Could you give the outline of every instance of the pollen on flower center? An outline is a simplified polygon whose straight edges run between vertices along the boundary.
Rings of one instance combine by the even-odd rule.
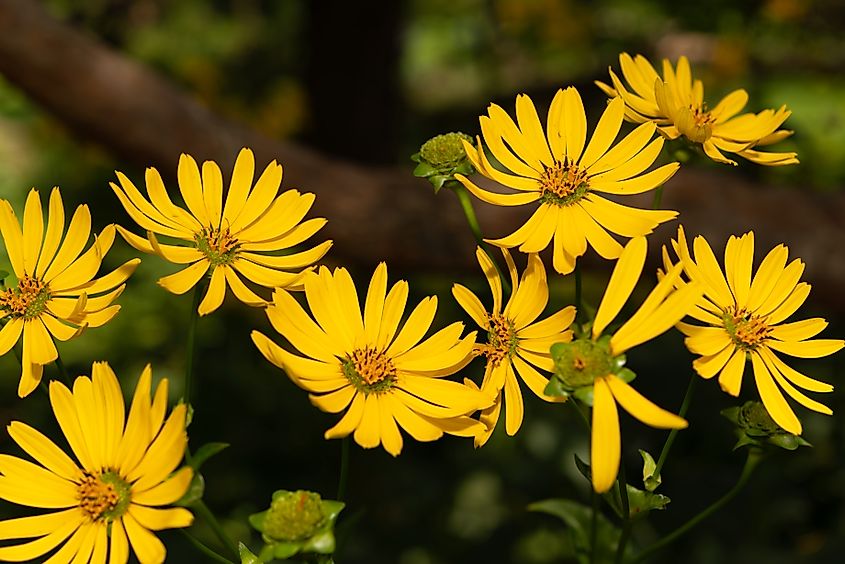
[[[98,474],[85,470],[78,484],[77,491],[80,507],[85,515],[93,521],[106,520],[110,521],[126,512],[130,502],[130,485],[113,471],[108,471]]]
[[[501,315],[491,315],[489,320],[488,339],[488,345],[484,348],[483,352],[494,366],[498,366],[503,359],[509,358],[515,354],[518,343],[514,323],[508,318]]]
[[[47,301],[51,298],[48,285],[41,280],[25,275],[19,282],[17,288],[9,288],[0,294],[0,307],[11,315],[28,319],[36,318],[45,310]]]
[[[367,347],[352,350],[343,364],[343,371],[348,380],[356,387],[361,390],[370,393],[386,391],[393,385],[397,375],[397,371],[392,359],[382,351]]]
[[[771,329],[764,318],[758,315],[751,314],[744,308],[738,308],[734,306],[723,313],[723,319],[726,331],[728,332],[735,344],[744,348],[754,349],[769,336]]]
[[[676,121],[676,126],[680,133],[684,135],[692,141],[698,143],[702,143],[708,140],[712,135],[712,126],[715,119],[705,107],[690,105],[688,108],[682,109]]]
[[[556,344],[552,349],[552,354],[555,365],[555,374],[566,388],[574,390],[580,387],[592,385],[596,378],[607,376],[614,372],[614,362],[606,342],[595,342],[589,339],[581,338],[571,342]]]
[[[231,264],[236,257],[239,246],[239,241],[230,232],[228,227],[220,228],[203,228],[201,232],[195,235],[195,240],[198,250],[204,253],[213,266],[218,266],[227,264]]]
[[[579,169],[574,163],[570,163],[566,157],[562,162],[557,160],[552,167],[546,167],[541,175],[539,180],[541,191],[540,201],[561,206],[566,206],[580,199],[587,191],[589,187],[587,172]]]

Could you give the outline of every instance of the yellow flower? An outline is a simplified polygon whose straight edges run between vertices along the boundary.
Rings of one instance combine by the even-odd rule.
[[[327,439],[342,437],[354,432],[354,440],[365,449],[382,445],[394,457],[400,453],[403,443],[398,425],[420,442],[439,439],[444,432],[460,436],[475,436],[484,426],[466,416],[490,405],[493,399],[467,386],[441,378],[454,374],[471,360],[475,337],[474,331],[462,339],[463,323],[454,323],[422,341],[435,317],[437,297],[426,297],[412,312],[400,331],[399,327],[408,296],[408,283],[400,280],[387,293],[387,267],[382,262],[376,269],[369,286],[362,316],[354,283],[346,269],[338,268],[333,273],[324,267],[304,278],[305,294],[313,319],[286,290],[277,289],[266,311],[271,323],[304,357],[286,351],[258,331],[253,331],[252,339],[266,359],[285,371],[296,384],[309,392],[312,403],[326,412],[337,413],[347,410],[339,422],[324,433]]]
[[[675,218],[678,212],[630,208],[602,197],[599,193],[622,196],[646,192],[662,184],[676,172],[679,163],[668,164],[642,175],[656,159],[663,146],[663,138],[653,139],[655,124],[643,124],[611,148],[623,121],[624,105],[621,101],[609,103],[585,149],[587,125],[583,103],[576,89],[571,87],[557,92],[549,109],[547,130],[545,134],[531,99],[525,95],[518,96],[516,102],[517,124],[500,107],[492,103],[488,109],[489,116],[480,116],[480,123],[484,141],[489,151],[507,172],[494,168],[486,156],[479,138],[477,150],[465,142],[468,157],[481,174],[519,192],[512,194],[503,194],[482,189],[460,174],[455,176],[471,193],[486,202],[507,207],[539,202],[539,206],[527,222],[511,235],[488,242],[504,248],[518,247],[524,253],[540,252],[548,246],[553,236],[553,267],[562,275],[573,271],[576,259],[585,253],[588,242],[603,258],[616,259],[623,248],[607,231],[626,237],[634,237],[649,234],[658,224]]]
[[[31,190],[26,201],[22,227],[8,200],[0,200],[0,230],[17,283],[0,292],[0,317],[5,323],[0,331],[0,355],[7,353],[22,336],[22,373],[18,391],[19,397],[25,397],[37,387],[43,374],[43,366],[57,360],[58,354],[53,339],[65,341],[78,335],[87,327],[99,327],[114,318],[121,306],[111,304],[124,290],[124,282],[134,271],[140,261],[133,258],[108,274],[95,278],[104,256],[111,247],[115,236],[114,225],[106,226],[92,245],[83,253],[91,228],[91,216],[87,205],[78,206],[65,235],[65,215],[59,188],[54,188],[50,195],[48,220],[45,232],[41,200],[37,190]]]
[[[692,363],[699,376],[709,379],[717,375],[721,390],[738,397],[747,360],[751,362],[755,383],[764,405],[774,421],[785,430],[798,436],[802,431],[802,425],[783,396],[778,386],[797,402],[811,410],[827,414],[833,413],[829,408],[805,396],[795,387],[815,392],[831,392],[834,386],[810,378],[791,368],[777,356],[776,352],[799,358],[818,358],[835,353],[845,345],[845,341],[836,339],[812,339],[828,325],[822,317],[784,323],[806,301],[811,285],[799,281],[804,269],[804,263],[796,258],[787,265],[788,247],[779,244],[768,253],[753,276],[754,234],[750,232],[738,238],[733,235],[726,244],[724,273],[707,241],[699,235],[693,242],[693,256],[689,251],[683,228],[679,228],[678,239],[673,245],[687,276],[704,287],[704,296],[689,316],[706,325],[679,323],[678,327],[687,337],[685,342],[690,351],[701,356]],[[668,254],[664,248],[664,264],[671,265]]]
[[[681,265],[669,271],[651,292],[635,314],[610,336],[602,334],[628,300],[640,277],[646,256],[647,244],[645,238],[639,237],[633,239],[627,244],[615,266],[592,325],[591,338],[579,338],[561,349],[562,354],[556,357],[556,376],[565,388],[574,390],[592,387],[592,405],[591,458],[593,488],[600,493],[610,490],[617,476],[621,453],[621,442],[618,418],[617,403],[636,419],[652,427],[675,429],[685,428],[688,424],[685,420],[657,406],[634,390],[627,382],[633,378],[633,373],[623,368],[626,351],[663,333],[677,323],[694,305],[701,295],[702,289],[693,283],[675,291],[674,285],[680,279]]]
[[[476,350],[488,358],[481,390],[496,397],[494,404],[482,411],[480,420],[486,425],[486,431],[475,437],[475,446],[486,444],[495,427],[504,401],[506,433],[512,436],[519,430],[523,419],[523,401],[517,374],[534,394],[547,401],[560,401],[560,398],[545,395],[544,390],[549,380],[536,369],[549,373],[555,368],[549,351],[552,344],[571,341],[572,332],[568,329],[575,317],[575,307],[567,307],[541,321],[536,321],[547,305],[549,294],[545,268],[537,253],[529,255],[527,267],[520,279],[510,254],[506,249],[502,250],[510,274],[512,294],[502,310],[502,283],[495,265],[480,247],[475,253],[489,283],[493,297],[492,313],[488,313],[477,296],[460,284],[453,285],[452,293],[460,305],[480,327],[488,332],[488,345],[477,345]]]
[[[764,165],[785,165],[799,163],[794,152],[775,153],[758,151],[756,147],[771,145],[791,135],[792,131],[778,129],[791,114],[784,105],[779,110],[766,109],[756,114],[748,113],[737,116],[747,103],[749,94],[743,89],[735,90],[723,98],[711,111],[703,100],[703,86],[701,80],[693,80],[688,59],[682,55],[674,69],[668,59],[663,59],[663,75],[662,80],[650,62],[640,54],[634,57],[622,52],[620,59],[622,73],[631,90],[627,90],[616,74],[610,69],[612,87],[596,80],[597,85],[610,97],[623,99],[626,105],[625,116],[627,120],[636,123],[655,122],[662,134],[671,140],[683,135],[694,143],[701,144],[706,155],[717,162],[736,165],[736,162],[726,157],[722,152],[734,153],[753,162]]]
[[[93,363],[91,378],[81,376],[76,379],[72,392],[56,380],[50,383],[50,400],[56,419],[76,459],[70,457],[43,434],[22,422],[14,421],[8,427],[9,435],[35,462],[4,454],[0,455],[0,498],[19,505],[55,511],[0,521],[0,540],[31,539],[23,543],[0,547],[0,560],[20,562],[36,559],[49,563],[91,562],[119,564],[128,562],[130,544],[141,564],[164,562],[165,546],[151,531],[189,526],[194,518],[186,508],[161,508],[175,502],[186,492],[194,474],[189,466],[174,471],[182,459],[187,443],[185,428],[186,405],[178,405],[166,420],[167,379],[160,381],[151,403],[151,370],[148,365],[141,374],[127,420],[124,426],[124,400],[118,380],[106,362]],[[48,560],[44,555],[62,545]]]
[[[141,251],[156,254],[168,261],[190,266],[174,274],[162,278],[157,282],[171,293],[182,294],[194,287],[209,270],[211,282],[198,310],[201,316],[213,312],[222,304],[227,286],[242,303],[261,307],[267,303],[244,284],[242,277],[262,287],[300,289],[302,274],[328,251],[332,241],[327,241],[307,250],[279,256],[278,251],[287,250],[305,241],[325,225],[326,220],[321,218],[301,222],[315,200],[314,194],[289,190],[278,196],[283,168],[274,162],[270,163],[253,186],[255,160],[251,150],[243,149],[238,156],[225,200],[223,196],[223,179],[219,167],[212,161],[204,162],[201,171],[192,157],[183,154],[178,165],[178,184],[188,210],[172,204],[157,169],[147,168],[146,175],[147,200],[124,174],[117,172],[120,186],[110,183],[127,212],[138,225],[147,231],[147,238],[140,237],[119,226],[118,230],[130,245]],[[157,241],[156,234],[188,242],[186,246],[164,245]]]

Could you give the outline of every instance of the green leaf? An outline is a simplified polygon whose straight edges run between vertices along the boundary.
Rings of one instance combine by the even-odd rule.
[[[229,444],[220,442],[214,442],[210,443],[207,443],[201,446],[192,456],[190,466],[197,472],[198,472],[203,463],[207,461],[210,458],[221,452],[230,446]]]
[[[662,481],[661,477],[659,473],[655,475],[656,464],[652,456],[647,452],[640,449],[639,452],[643,459],[643,482],[647,491],[654,492],[660,485]]]
[[[253,553],[241,542],[239,542],[238,551],[239,549],[239,555],[241,559],[241,564],[261,564],[261,560]]]
[[[639,518],[644,516],[653,510],[662,510],[671,500],[666,496],[648,491],[641,490],[630,485],[627,485],[627,492],[629,504],[629,516],[632,518]]]
[[[574,501],[562,499],[551,499],[534,503],[528,506],[528,510],[549,514],[559,518],[564,522],[570,535],[572,544],[575,548],[575,557],[580,564],[588,564],[590,560],[590,534],[592,518],[592,508]],[[605,516],[599,513],[596,520],[597,525],[596,538],[596,557],[594,562],[601,563],[612,563],[619,540],[620,532]],[[626,556],[631,553],[626,549]]]
[[[189,487],[185,494],[173,504],[178,506],[187,507],[202,499],[205,485],[203,476],[199,473],[195,472]]]
[[[589,464],[580,459],[578,455],[574,454],[574,458],[576,467],[581,474],[590,482],[592,481],[591,474],[591,468]]]

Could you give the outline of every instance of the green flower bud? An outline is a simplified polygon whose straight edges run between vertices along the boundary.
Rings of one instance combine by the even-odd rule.
[[[299,490],[295,492],[285,492],[274,499],[264,521],[264,534],[273,539],[282,540],[300,540],[312,536],[318,529],[325,517],[322,507],[320,494]]]
[[[741,406],[723,410],[721,414],[731,421],[736,427],[735,433],[739,439],[734,449],[747,445],[761,447],[765,445],[770,445],[789,450],[794,450],[801,446],[812,446],[806,440],[783,429],[772,419],[762,402],[748,401]]]
[[[454,174],[462,174],[466,175],[474,173],[474,168],[468,159],[462,141],[472,143],[472,138],[468,135],[458,132],[453,132],[435,136],[424,143],[417,154],[412,155],[411,159],[418,164],[414,171],[415,176],[428,179],[435,188],[435,194],[447,181],[454,180]]]
[[[555,343],[550,350],[554,365],[554,375],[544,391],[549,396],[573,396],[586,405],[592,405],[594,379],[613,374],[627,382],[633,381],[635,374],[629,369],[625,368],[626,357],[622,354],[613,357],[609,347],[610,336],[603,336],[595,341],[584,336],[567,343]]]

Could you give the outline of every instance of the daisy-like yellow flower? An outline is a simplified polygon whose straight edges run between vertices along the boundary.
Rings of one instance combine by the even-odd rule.
[[[498,105],[490,104],[487,115],[479,118],[485,145],[505,171],[493,166],[484,151],[479,137],[477,150],[465,142],[465,148],[470,161],[482,175],[517,191],[511,194],[503,194],[482,189],[461,174],[454,177],[481,200],[495,205],[512,206],[539,203],[539,207],[522,227],[504,238],[489,240],[492,244],[506,248],[518,247],[521,252],[534,253],[544,250],[553,239],[553,267],[562,275],[573,271],[576,259],[585,253],[588,243],[604,258],[617,259],[623,247],[607,231],[626,237],[648,235],[658,224],[675,218],[678,212],[630,208],[602,197],[599,193],[621,196],[646,192],[662,184],[678,170],[678,163],[668,164],[642,174],[655,161],[663,146],[663,138],[652,139],[656,127],[650,123],[642,124],[617,144],[613,144],[620,129],[625,109],[622,101],[612,101],[603,113],[585,149],[587,126],[585,111],[578,91],[571,87],[557,92],[549,110],[545,134],[532,100],[526,95],[518,96],[516,102],[516,124]]]
[[[238,300],[250,306],[264,306],[267,302],[248,287],[241,278],[263,287],[300,289],[302,275],[313,263],[322,258],[331,246],[330,240],[311,248],[290,254],[278,254],[304,242],[325,225],[326,219],[318,218],[302,221],[314,202],[314,194],[289,190],[279,194],[283,168],[273,160],[253,185],[255,166],[253,152],[245,148],[239,153],[225,200],[223,196],[223,178],[218,165],[211,161],[204,161],[201,172],[193,157],[182,154],[178,166],[178,182],[187,210],[172,203],[157,169],[148,168],[145,175],[149,202],[125,175],[117,171],[120,186],[111,183],[112,188],[133,220],[148,233],[146,239],[118,226],[119,233],[134,247],[144,252],[157,254],[169,262],[190,265],[177,273],[162,278],[157,282],[171,293],[182,294],[194,287],[206,273],[211,273],[208,289],[198,308],[199,315],[206,315],[216,310],[222,303],[228,286]],[[188,242],[185,246],[159,244],[156,234]]]
[[[353,433],[355,441],[365,449],[382,445],[394,457],[401,452],[403,441],[399,426],[419,441],[434,441],[446,433],[462,436],[473,436],[484,430],[483,424],[466,416],[491,405],[492,398],[470,387],[442,378],[456,373],[471,360],[475,337],[474,332],[462,338],[463,324],[458,321],[423,340],[433,321],[437,306],[437,297],[426,297],[411,313],[403,327],[399,328],[408,295],[408,282],[398,281],[387,293],[387,267],[381,262],[371,279],[362,315],[354,283],[346,269],[338,268],[332,272],[324,267],[304,278],[305,294],[313,320],[287,290],[277,289],[266,311],[272,326],[305,357],[287,352],[257,330],[252,332],[252,339],[266,359],[286,372],[292,381],[310,393],[311,402],[323,411],[334,413],[346,412],[337,424],[325,432],[326,439],[343,437]]]
[[[475,437],[475,446],[486,444],[496,425],[503,405],[505,403],[505,427],[507,434],[513,436],[520,428],[523,418],[523,400],[517,374],[534,394],[546,401],[562,401],[559,397],[548,396],[543,393],[549,379],[539,372],[552,373],[554,366],[549,350],[554,343],[571,341],[573,332],[568,329],[575,317],[575,307],[569,306],[540,321],[536,321],[547,305],[549,294],[545,268],[537,253],[529,255],[527,267],[520,278],[510,254],[506,249],[502,250],[510,275],[512,292],[507,304],[502,308],[502,282],[494,264],[484,251],[478,247],[476,256],[489,284],[493,297],[492,313],[488,313],[477,296],[461,284],[454,284],[452,291],[455,299],[477,324],[488,333],[488,343],[477,345],[476,350],[487,358],[481,390],[496,397],[494,404],[482,411],[480,419],[486,426],[486,431]]]
[[[22,227],[8,200],[0,200],[0,228],[16,283],[6,285],[0,294],[0,319],[4,324],[0,333],[0,355],[6,354],[22,336],[22,373],[18,389],[19,397],[25,397],[37,387],[43,374],[43,366],[57,360],[58,354],[53,338],[65,341],[78,335],[87,327],[99,327],[113,318],[121,307],[113,303],[125,288],[124,282],[134,271],[140,261],[133,258],[106,275],[95,278],[104,256],[110,249],[115,237],[114,225],[106,226],[92,245],[83,253],[91,231],[91,217],[87,204],[76,208],[65,234],[65,213],[59,189],[54,187],[50,196],[46,232],[40,196],[37,190],[31,190],[26,200]]]
[[[142,373],[126,421],[124,400],[117,378],[107,363],[93,363],[91,379],[82,375],[76,379],[72,392],[56,380],[50,383],[50,403],[75,460],[39,431],[22,422],[14,421],[8,426],[9,435],[35,462],[9,455],[0,454],[0,498],[15,504],[49,511],[40,514],[0,521],[0,540],[32,540],[0,547],[0,560],[17,562],[33,560],[56,564],[74,562],[125,564],[129,557],[130,547],[141,564],[161,563],[165,560],[166,548],[151,531],[190,526],[194,516],[186,509],[161,507],[175,503],[187,490],[194,474],[189,466],[174,472],[182,459],[187,443],[185,428],[186,405],[178,405],[166,419],[167,379],[160,382],[151,401],[151,370],[148,365]]]
[[[690,351],[701,356],[692,363],[699,376],[708,379],[717,375],[721,389],[733,396],[739,395],[746,362],[750,360],[757,389],[764,405],[774,421],[785,430],[796,435],[802,432],[801,423],[784,398],[781,389],[794,400],[811,410],[827,414],[833,413],[829,408],[805,396],[797,388],[815,392],[831,392],[834,386],[810,378],[788,366],[775,353],[802,358],[818,358],[832,354],[843,348],[845,341],[837,339],[814,339],[828,324],[823,318],[815,318],[784,323],[804,302],[809,295],[810,285],[799,281],[805,264],[797,258],[786,264],[789,252],[786,246],[778,245],[768,253],[753,276],[754,236],[752,231],[740,237],[730,236],[725,249],[723,271],[707,241],[701,236],[695,237],[691,256],[683,228],[679,228],[678,239],[673,245],[688,278],[704,286],[704,296],[689,316],[705,325],[679,323],[678,328],[687,336],[685,343]],[[664,262],[668,268],[672,264],[664,248]]]
[[[748,100],[748,93],[742,89],[736,90],[727,95],[710,111],[704,100],[702,80],[693,79],[688,59],[682,55],[674,69],[668,59],[663,59],[663,78],[659,76],[649,61],[641,55],[634,57],[622,52],[620,59],[622,73],[631,90],[626,88],[614,71],[609,70],[613,87],[596,80],[597,85],[609,96],[623,99],[626,105],[625,118],[634,123],[656,123],[661,134],[671,140],[683,136],[694,143],[701,144],[706,155],[716,162],[737,165],[734,161],[725,156],[722,151],[736,154],[755,163],[765,165],[785,165],[799,163],[795,152],[761,152],[758,147],[771,145],[790,136],[793,131],[778,129],[792,113],[783,106],[777,110],[767,109],[756,114],[748,113],[737,115],[745,106]]]
[[[557,384],[566,392],[592,403],[591,460],[593,489],[600,493],[608,491],[616,480],[621,456],[621,442],[617,407],[617,403],[636,419],[653,427],[665,429],[679,429],[688,426],[684,419],[657,406],[634,390],[628,383],[635,375],[624,367],[626,351],[663,333],[677,323],[695,305],[703,290],[697,285],[691,284],[679,289],[673,287],[680,278],[682,269],[680,265],[670,270],[654,288],[635,314],[610,336],[603,333],[618,314],[629,298],[640,277],[646,256],[647,244],[645,238],[639,237],[631,240],[626,246],[616,264],[592,325],[591,335],[554,347],[552,352],[555,362]]]

